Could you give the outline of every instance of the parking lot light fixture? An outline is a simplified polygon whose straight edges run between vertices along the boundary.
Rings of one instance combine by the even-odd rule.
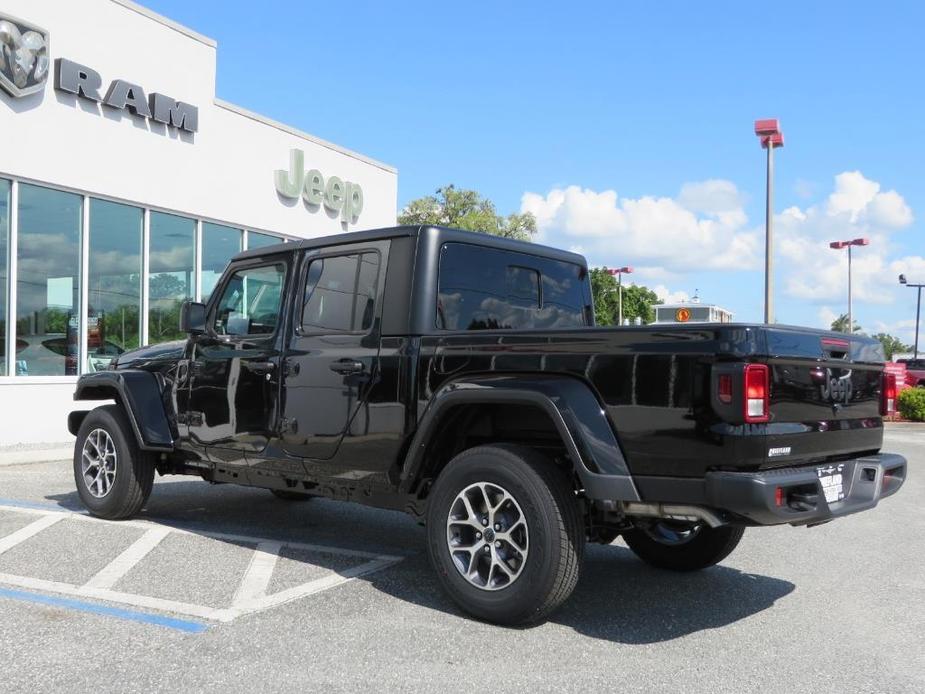
[[[916,288],[918,293],[916,315],[914,347],[914,358],[918,360],[919,344],[919,330],[922,288],[925,284],[921,284],[909,283],[905,275],[900,273],[899,278],[899,283],[906,286]]]
[[[623,325],[623,313],[622,290],[622,274],[630,274],[633,272],[633,268],[629,266],[624,266],[624,267],[613,269],[608,269],[607,272],[612,276],[616,276],[618,280],[618,325]]]
[[[865,238],[855,238],[857,239],[834,241],[829,243],[829,247],[836,250],[848,249],[848,334],[853,333],[852,294],[852,246],[865,246],[869,245],[869,239]]]
[[[784,139],[778,119],[760,119],[755,121],[755,133],[758,137],[762,148],[767,149],[766,176],[766,237],[765,270],[765,300],[764,323],[773,323],[773,195],[773,150],[784,146]]]

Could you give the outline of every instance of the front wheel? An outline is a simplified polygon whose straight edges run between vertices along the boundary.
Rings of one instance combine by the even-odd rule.
[[[585,539],[584,526],[568,475],[547,458],[532,449],[505,445],[491,445],[470,449],[455,457],[437,478],[428,502],[427,523],[428,554],[442,587],[459,606],[477,618],[498,624],[513,625],[541,621],[568,598],[577,583]]]
[[[139,512],[152,491],[155,468],[153,455],[139,448],[133,431],[124,411],[117,405],[107,405],[92,410],[85,418],[78,432],[73,461],[75,483],[82,502],[92,515],[113,520],[129,518]]]
[[[717,564],[729,555],[739,543],[744,533],[744,527],[724,526],[712,528],[702,524],[682,523],[664,520],[651,521],[623,532],[623,538],[631,550],[642,560],[656,567],[676,571],[695,571]]]

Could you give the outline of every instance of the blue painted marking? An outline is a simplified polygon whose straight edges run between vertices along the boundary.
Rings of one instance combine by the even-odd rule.
[[[204,623],[178,619],[108,606],[67,598],[27,592],[23,591],[0,588],[0,598],[6,598],[106,616],[168,628],[188,633],[201,633],[209,629],[208,625]]]
[[[36,502],[14,499],[0,498],[0,505],[12,507],[16,507],[30,509],[48,511],[71,512],[81,512],[77,509],[61,505],[51,502]]]

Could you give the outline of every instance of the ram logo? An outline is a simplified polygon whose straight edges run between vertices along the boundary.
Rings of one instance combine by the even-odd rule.
[[[49,54],[49,35],[47,31],[21,20],[6,16],[0,16],[0,86],[14,97],[21,97],[38,92],[43,88],[48,76],[50,63]]]

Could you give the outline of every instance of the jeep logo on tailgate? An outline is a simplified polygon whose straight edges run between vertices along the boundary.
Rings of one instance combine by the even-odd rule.
[[[841,376],[835,376],[832,369],[825,369],[825,380],[820,387],[821,394],[823,399],[837,404],[839,403],[848,404],[853,394],[853,385],[851,379],[851,372],[849,369],[846,374]]]

